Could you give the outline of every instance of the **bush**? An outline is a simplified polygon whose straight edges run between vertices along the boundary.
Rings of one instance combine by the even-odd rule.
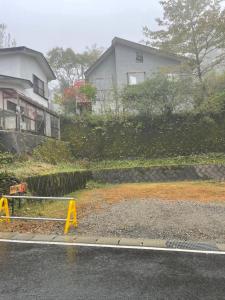
[[[168,116],[158,116],[153,119],[142,116],[131,116],[127,118],[123,118],[104,120],[101,118],[93,120],[87,120],[73,121],[66,119],[61,119],[62,136],[63,140],[71,143],[71,151],[76,158],[87,158],[90,160],[111,160],[141,158],[160,158],[198,154],[206,154],[211,152],[218,153],[225,153],[225,114],[208,114],[204,113],[198,114],[190,113],[188,114],[175,114]]]
[[[9,194],[9,190],[10,186],[15,185],[19,183],[19,180],[13,175],[6,172],[1,172],[0,175],[0,195],[7,194]]]
[[[45,142],[34,149],[32,154],[34,159],[40,161],[52,164],[56,164],[64,162],[68,162],[73,160],[72,154],[71,153],[69,144],[58,140],[52,139],[50,139],[46,142]]]
[[[5,165],[6,165],[13,162],[15,158],[13,154],[6,152],[0,152],[0,166]]]
[[[141,115],[151,116],[171,113],[179,111],[183,111],[192,108],[193,104],[192,96],[190,95],[191,91],[190,86],[192,83],[191,78],[187,77],[183,78],[174,77],[170,77],[167,75],[160,74],[156,74],[155,76],[147,80],[142,83],[136,85],[132,85],[124,88],[121,93],[121,99],[125,110],[132,113],[134,112]]]

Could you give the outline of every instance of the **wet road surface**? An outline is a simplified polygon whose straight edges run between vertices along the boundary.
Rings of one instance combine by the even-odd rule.
[[[23,299],[105,299],[225,299],[225,255],[200,254],[157,251],[147,250],[119,249],[47,245],[40,245],[5,243],[0,243],[0,299],[8,300]]]

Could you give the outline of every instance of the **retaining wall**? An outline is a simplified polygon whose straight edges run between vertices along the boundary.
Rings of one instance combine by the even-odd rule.
[[[113,169],[108,169],[93,171],[92,176],[93,180],[104,183],[117,183],[140,182],[166,182],[171,181],[194,180],[225,180],[225,165],[197,165],[195,166],[177,166],[155,167],[144,168],[140,167],[135,168]]]
[[[48,139],[47,137],[36,135],[29,133],[20,132],[14,131],[10,131],[0,130],[0,151],[7,152],[9,152],[19,154],[24,153],[28,153],[32,152],[33,149]]]

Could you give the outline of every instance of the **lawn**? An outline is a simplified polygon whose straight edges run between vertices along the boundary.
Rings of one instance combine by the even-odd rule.
[[[182,156],[170,158],[152,159],[143,159],[121,160],[112,160],[98,161],[78,160],[68,163],[59,163],[55,165],[38,161],[33,160],[32,158],[28,158],[23,160],[17,160],[12,163],[7,164],[0,166],[0,171],[6,171],[14,173],[18,178],[24,179],[29,176],[51,174],[49,173],[66,172],[80,170],[92,169],[94,170],[99,169],[124,168],[143,167],[166,166],[186,165],[207,164],[225,164],[225,154],[212,153],[205,155],[200,155]]]

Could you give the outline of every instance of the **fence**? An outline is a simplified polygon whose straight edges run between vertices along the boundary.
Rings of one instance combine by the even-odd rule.
[[[23,220],[48,221],[60,221],[65,222],[64,233],[65,234],[67,234],[71,226],[77,227],[77,216],[76,205],[76,201],[74,198],[62,197],[49,197],[27,196],[10,196],[6,195],[1,197],[0,200],[0,214],[4,213],[4,215],[0,215],[0,221],[4,222],[9,223],[11,219],[19,220]],[[15,200],[16,199],[20,200],[23,199],[29,199],[38,201],[39,200],[46,200],[65,201],[69,201],[68,210],[66,219],[57,218],[37,217],[26,217],[10,216],[9,205],[9,199]]]

